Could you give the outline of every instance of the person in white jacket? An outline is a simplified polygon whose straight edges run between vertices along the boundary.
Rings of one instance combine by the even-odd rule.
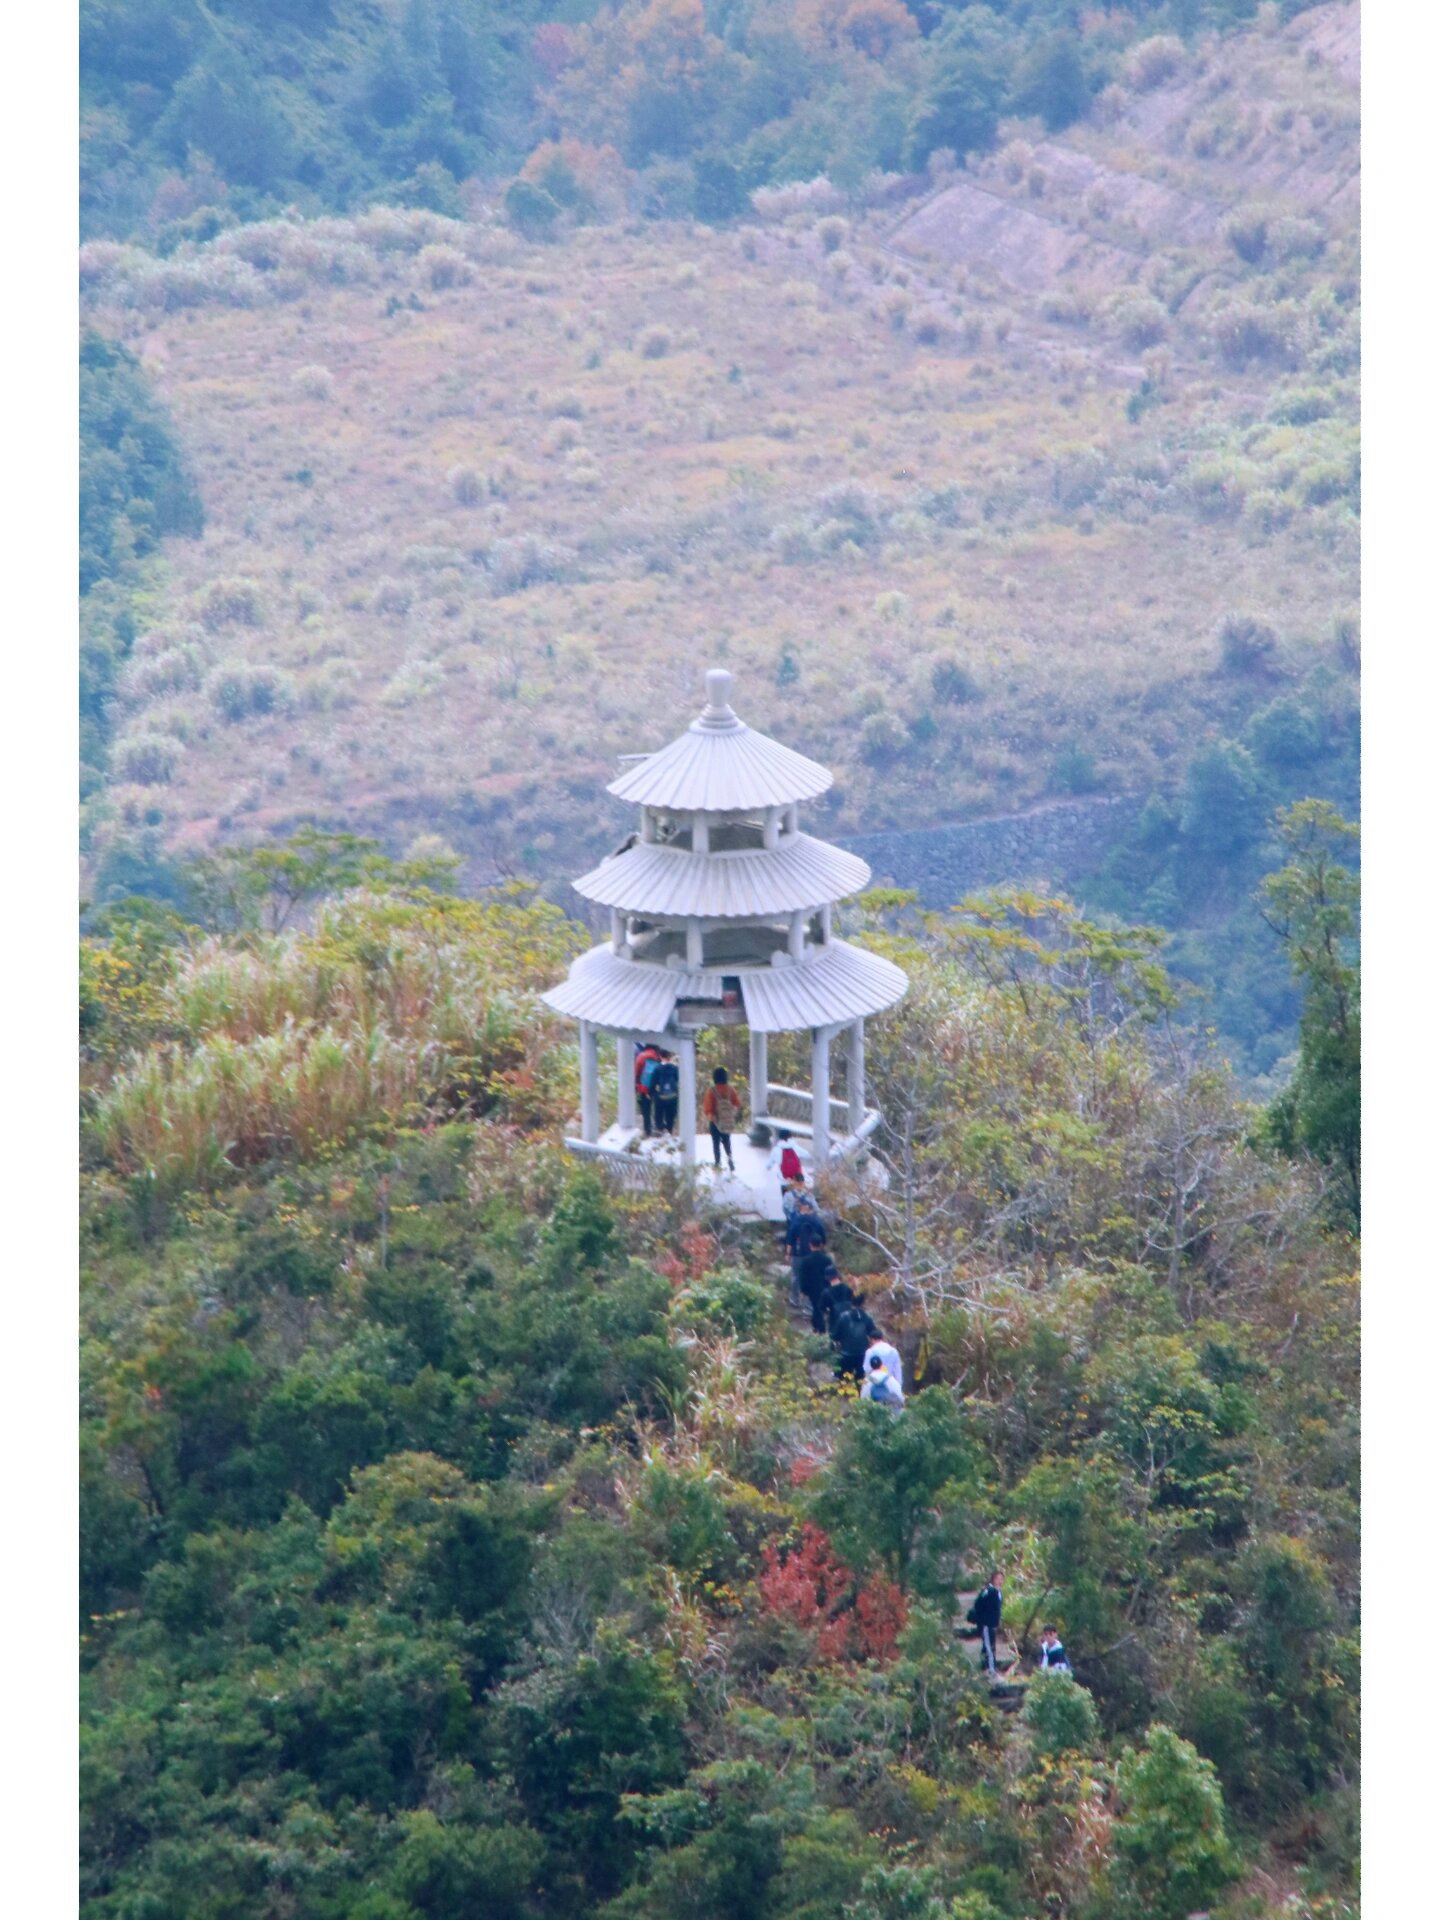
[[[897,1363],[893,1372],[884,1356],[884,1350],[888,1343],[876,1342],[865,1353],[861,1397],[897,1409],[904,1406],[904,1394]]]

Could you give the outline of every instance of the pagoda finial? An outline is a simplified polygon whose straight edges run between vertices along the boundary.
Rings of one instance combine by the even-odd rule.
[[[707,703],[696,724],[706,728],[727,728],[739,726],[738,718],[730,705],[730,694],[733,682],[732,674],[724,668],[711,668],[705,674]]]

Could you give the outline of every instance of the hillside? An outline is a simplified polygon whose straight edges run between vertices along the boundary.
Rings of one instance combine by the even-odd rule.
[[[116,784],[91,809],[87,846],[101,895],[164,855],[313,818],[375,828],[393,845],[438,828],[466,855],[472,882],[515,867],[553,884],[615,831],[595,797],[615,754],[658,741],[689,716],[704,659],[734,668],[748,718],[808,747],[838,772],[822,830],[833,835],[1012,814],[1057,795],[1154,793],[1159,851],[1096,884],[1119,907],[1210,936],[1245,897],[1270,809],[1306,790],[1356,804],[1358,446],[1355,9],[1340,3],[1193,49],[1147,41],[1086,122],[1058,138],[1017,122],[970,172],[888,183],[859,205],[823,183],[763,190],[754,217],[730,229],[624,219],[529,240],[484,206],[467,222],[415,209],[241,226],[159,256],[101,241],[81,253],[87,313],[135,351],[173,417],[205,502],[204,536],[171,543],[122,687]],[[1265,1072],[1284,1044],[1268,1039],[1250,1067]]]
[[[894,1415],[835,1386],[826,1346],[796,1325],[771,1230],[702,1210],[693,1187],[609,1194],[555,1144],[578,1096],[572,1038],[539,1001],[575,930],[517,892],[467,902],[380,867],[277,935],[186,927],[132,907],[82,944],[82,1910],[89,1920],[456,1920],[1048,1920],[1353,1920],[1358,1911],[1358,1321],[1353,1238],[1326,1228],[1326,1172],[1264,1151],[1222,1072],[1156,1031],[1166,993],[1147,946],[1063,917],[951,918],[891,946],[912,989],[870,1032],[872,1087],[898,1130],[882,1142],[917,1229],[905,1268],[883,1256],[900,1212],[833,1185],[835,1253],[904,1357],[907,1405]],[[991,1692],[962,1633],[966,1602],[994,1567],[1003,1573],[1006,1690]],[[1034,1678],[1037,1636],[1057,1622],[1076,1678]]]

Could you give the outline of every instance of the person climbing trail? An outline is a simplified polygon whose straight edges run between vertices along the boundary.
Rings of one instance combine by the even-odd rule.
[[[997,1677],[995,1652],[997,1636],[1003,1608],[1002,1575],[996,1570],[990,1574],[986,1587],[979,1594],[966,1616],[972,1625],[979,1626],[986,1668],[992,1678]]]
[[[888,1407],[902,1407],[904,1403],[904,1371],[899,1354],[888,1341],[877,1334],[866,1350],[864,1361],[864,1377],[860,1391],[861,1400],[877,1400]]]
[[[790,1254],[792,1270],[792,1301],[798,1305],[800,1296],[804,1291],[802,1283],[802,1263],[809,1254],[828,1247],[828,1234],[811,1195],[803,1192],[797,1194],[795,1208],[788,1220],[786,1230],[786,1244]]]
[[[737,1091],[730,1086],[727,1069],[717,1065],[712,1074],[712,1085],[704,1094],[703,1109],[713,1147],[715,1168],[720,1169],[722,1147],[731,1172],[735,1172],[731,1136],[743,1116],[743,1102]]]
[[[859,1384],[863,1377],[865,1352],[879,1330],[858,1299],[842,1304],[832,1317],[830,1329],[831,1339],[837,1353],[836,1376],[838,1380],[850,1379]]]
[[[881,1346],[872,1344],[864,1357],[864,1375],[860,1397],[897,1411],[904,1407],[904,1394],[897,1374],[893,1373],[887,1365]]]
[[[824,1301],[827,1291],[838,1276],[834,1261],[824,1247],[817,1247],[803,1256],[797,1264],[796,1275],[798,1289],[810,1306],[812,1331],[823,1334],[826,1330]]]

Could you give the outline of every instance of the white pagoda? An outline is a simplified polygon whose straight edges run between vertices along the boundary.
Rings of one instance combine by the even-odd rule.
[[[887,959],[834,937],[832,908],[867,885],[871,873],[862,859],[801,832],[799,809],[833,784],[828,770],[744,724],[730,707],[731,673],[715,668],[706,674],[707,704],[684,734],[659,751],[631,758],[607,791],[638,808],[638,829],[617,851],[573,883],[581,896],[610,911],[610,939],[575,960],[567,978],[544,996],[550,1007],[580,1023],[581,1134],[566,1145],[643,1180],[668,1156],[696,1165],[699,1036],[709,1027],[749,1027],[749,1115],[787,1128],[815,1172],[857,1154],[880,1118],[865,1102],[865,1019],[894,1004],[906,991],[906,975]],[[640,1136],[632,1071],[636,1045],[652,1041],[676,1054],[679,1068],[678,1140]],[[735,1204],[778,1218],[780,1185],[766,1152],[735,1136],[737,1175],[713,1176]],[[809,1033],[810,1089],[775,1086],[769,1079],[768,1036],[797,1029]],[[597,1046],[603,1034],[615,1043],[619,1112],[602,1133]],[[844,1037],[844,1098],[831,1097],[832,1049]]]

